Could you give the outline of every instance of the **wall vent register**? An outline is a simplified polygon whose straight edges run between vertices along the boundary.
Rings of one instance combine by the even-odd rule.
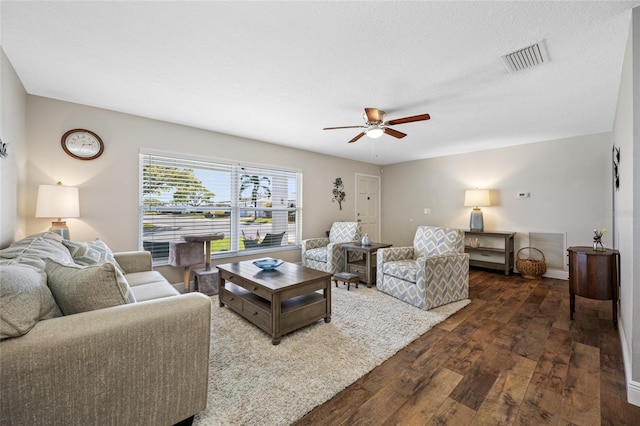
[[[544,41],[544,40],[541,41],[508,54],[504,55],[501,57],[505,66],[510,73],[523,70],[549,62],[549,60]]]

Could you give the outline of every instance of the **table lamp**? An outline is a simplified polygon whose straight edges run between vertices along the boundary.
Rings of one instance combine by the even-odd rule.
[[[473,207],[470,217],[470,231],[484,232],[483,217],[482,210],[478,207],[486,206],[490,206],[490,201],[489,190],[484,189],[465,190],[465,197],[464,206]]]
[[[60,235],[65,239],[69,239],[69,229],[62,218],[74,218],[79,217],[79,192],[77,187],[63,186],[59,181],[56,185],[39,185],[37,197],[36,210],[35,218],[57,218],[57,220],[53,221],[49,231],[54,232]]]

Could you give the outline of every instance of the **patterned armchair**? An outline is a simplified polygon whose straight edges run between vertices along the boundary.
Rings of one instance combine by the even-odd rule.
[[[464,252],[464,232],[458,229],[438,227],[420,226],[416,231],[413,247],[394,247],[377,250],[377,289],[422,309],[427,310],[462,299],[468,298],[469,266],[469,255]]]
[[[359,242],[361,238],[361,230],[358,222],[334,222],[331,227],[330,233],[328,238],[318,238],[303,240],[301,257],[303,266],[331,273],[333,274],[344,271],[345,263],[344,255],[342,247],[343,243]],[[356,255],[361,255],[361,253],[352,253]]]

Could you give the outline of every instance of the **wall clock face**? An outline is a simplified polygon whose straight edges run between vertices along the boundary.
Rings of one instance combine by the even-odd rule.
[[[91,160],[99,157],[104,152],[104,144],[98,135],[88,130],[80,129],[73,129],[65,133],[62,137],[61,142],[63,149],[68,155],[81,160]]]

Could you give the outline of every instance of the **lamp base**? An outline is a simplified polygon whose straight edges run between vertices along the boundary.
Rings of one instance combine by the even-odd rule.
[[[52,221],[52,225],[49,229],[50,232],[53,232],[60,235],[64,239],[69,240],[70,238],[69,233],[69,229],[66,225],[66,221]]]
[[[471,213],[470,218],[470,229],[471,231],[482,232],[484,231],[483,219],[483,215],[481,210],[478,208],[474,208]]]

